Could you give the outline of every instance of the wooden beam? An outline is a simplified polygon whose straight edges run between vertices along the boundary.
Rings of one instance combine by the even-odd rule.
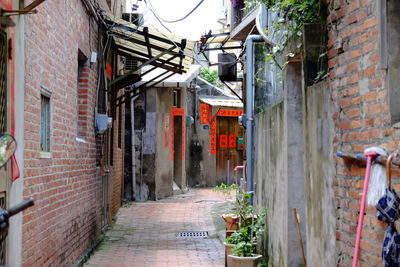
[[[108,86],[110,86],[114,84],[120,80],[124,79],[125,77],[133,74],[145,66],[152,63],[152,62],[156,61],[156,60],[170,51],[176,47],[171,47],[165,51],[145,62],[139,66],[134,69],[119,77],[110,82]]]
[[[46,0],[36,0],[32,2],[32,3],[25,7],[24,8],[22,11],[28,11],[28,12],[35,8],[43,2]]]

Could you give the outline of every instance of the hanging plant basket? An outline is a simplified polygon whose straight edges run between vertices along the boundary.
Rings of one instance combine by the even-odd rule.
[[[232,6],[235,8],[240,9],[244,8],[245,4],[244,6],[244,0],[231,0]]]

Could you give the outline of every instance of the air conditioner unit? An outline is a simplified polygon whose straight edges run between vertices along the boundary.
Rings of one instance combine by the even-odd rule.
[[[137,27],[143,26],[144,22],[144,18],[142,13],[133,12],[131,13],[123,13],[122,15],[122,19],[136,25]],[[140,64],[140,62],[129,57],[125,57],[125,68],[124,66],[125,71],[130,71],[136,69]],[[134,73],[140,75],[140,70]]]
[[[122,19],[136,25],[137,27],[143,26],[144,22],[144,18],[142,13],[123,13],[122,15]]]
[[[129,57],[125,57],[125,63],[124,68],[125,72],[130,71],[137,69],[138,66],[140,66],[140,62],[136,60]],[[140,75],[141,73],[141,69],[137,70],[139,71],[135,71],[135,74]]]

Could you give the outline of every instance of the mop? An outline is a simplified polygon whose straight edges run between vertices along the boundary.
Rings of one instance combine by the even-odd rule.
[[[380,164],[372,164],[371,169],[371,175],[369,183],[369,187],[367,197],[367,204],[371,206],[376,206],[381,197],[385,196],[387,184],[386,173],[385,167]],[[387,156],[387,152],[381,148],[377,147],[371,147],[373,148],[368,148],[365,153],[368,153],[368,151],[372,150],[378,154],[380,154],[377,156]]]
[[[385,194],[386,182],[385,172],[383,169],[383,177],[382,174],[382,169],[383,167],[378,164],[374,164],[373,174],[370,181],[372,163],[375,158],[381,155],[385,156],[388,154],[382,148],[376,147],[372,147],[367,149],[363,152],[367,159],[367,163],[365,176],[362,196],[359,214],[359,218],[357,228],[357,234],[352,267],[357,267],[359,254],[360,244],[361,238],[362,228],[364,217],[365,207],[367,196],[368,194],[368,205],[376,205],[381,197]],[[368,187],[370,187],[370,192],[368,192]]]

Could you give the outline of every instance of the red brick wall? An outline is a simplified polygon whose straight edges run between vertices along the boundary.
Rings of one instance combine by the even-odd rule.
[[[89,103],[88,99],[90,96],[90,87],[89,82],[90,68],[87,63],[79,70],[78,77],[78,126],[77,124],[78,130],[78,136],[83,138],[87,137],[88,124],[88,120],[90,120],[90,117],[88,117],[89,107]]]
[[[113,125],[113,131],[114,131],[112,143],[114,149],[110,152],[114,154],[113,155],[112,174],[113,178],[111,182],[109,194],[109,199],[110,215],[113,216],[115,215],[121,205],[122,194],[124,182],[123,183],[124,175],[124,160],[125,130],[125,120],[124,118],[125,108],[123,104],[122,107],[118,106],[115,108],[115,112],[116,116]],[[119,134],[117,132],[121,131],[120,137],[122,138],[120,148],[118,145]],[[122,121],[119,121],[120,115],[120,111],[122,111],[121,117]],[[118,124],[121,123],[121,125]]]
[[[23,215],[23,253],[22,258],[23,266],[69,266],[90,246],[100,229],[102,189],[102,180],[96,166],[96,150],[94,130],[94,111],[96,94],[97,72],[97,64],[88,64],[85,70],[85,81],[81,80],[79,89],[88,89],[81,96],[83,106],[78,107],[78,48],[89,58],[91,51],[97,50],[97,23],[92,19],[89,23],[89,16],[80,0],[53,0],[42,3],[37,14],[26,16],[25,32],[26,46],[25,110],[24,179],[24,198],[31,196],[35,199],[35,205]],[[40,101],[41,87],[45,87],[52,92],[51,97],[51,158],[43,159],[40,155]],[[78,133],[78,122],[86,122],[84,134]],[[118,171],[110,178],[113,185],[113,180],[120,181],[122,177],[115,177],[123,173]],[[119,161],[123,154],[116,151],[115,160]],[[87,142],[77,142],[76,137],[82,137]]]
[[[399,131],[391,128],[388,104],[387,79],[386,70],[378,69],[378,33],[377,6],[379,2],[370,0],[332,0],[330,4],[330,14],[328,18],[329,39],[328,43],[329,69],[329,79],[332,98],[337,107],[333,117],[335,124],[334,150],[353,153],[363,152],[365,148],[376,145],[386,147],[389,153],[398,147],[399,140],[392,135]],[[337,173],[334,182],[334,189],[336,200],[337,216],[336,235],[338,254],[338,266],[351,266],[356,236],[359,206],[361,197],[364,178],[365,168],[345,165],[341,159],[336,159],[336,169]],[[385,226],[375,218],[376,212],[375,207],[367,207],[362,236],[360,258],[361,266],[378,266],[382,264],[380,258]]]

